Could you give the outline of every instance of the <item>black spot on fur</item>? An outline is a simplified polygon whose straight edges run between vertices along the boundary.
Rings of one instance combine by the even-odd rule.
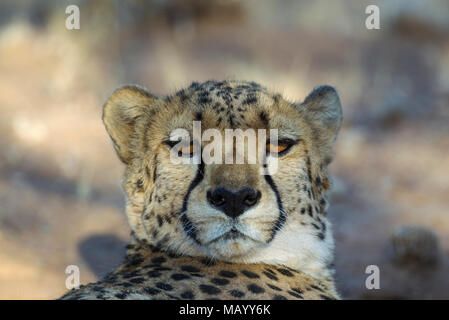
[[[157,218],[158,223],[159,227],[162,227],[163,223],[163,221],[162,217],[158,215]]]
[[[201,258],[201,263],[206,266],[213,266],[215,263],[212,259],[208,258],[203,258],[202,260]]]
[[[206,104],[212,102],[211,98],[209,96],[209,92],[207,91],[205,91],[201,93],[198,97],[198,104]]]
[[[233,272],[225,270],[223,270],[219,272],[219,275],[223,277],[229,278],[233,278],[237,277],[237,274]]]
[[[199,278],[203,278],[204,276],[204,275],[197,273],[192,273],[191,276]]]
[[[301,295],[289,290],[288,292],[290,295],[299,299],[303,299],[303,297]]]
[[[128,273],[121,272],[119,273],[123,274],[123,277],[124,279],[128,279],[139,276],[141,274],[136,270],[133,271]]]
[[[313,285],[310,286],[310,287],[318,291],[323,292],[324,292],[323,289],[320,288],[320,287]]]
[[[132,267],[140,265],[144,260],[140,254],[131,254],[126,257],[126,262],[125,262],[127,266]]]
[[[198,82],[192,82],[190,86],[189,85],[188,89],[197,90],[199,87],[200,86]]]
[[[207,294],[212,295],[221,293],[221,290],[218,288],[214,286],[201,284],[199,287],[201,291]]]
[[[115,296],[116,297],[119,299],[125,299],[127,297],[127,293],[116,293]]]
[[[261,121],[262,121],[265,126],[269,125],[268,124],[268,118],[267,114],[263,111],[259,113],[259,117]]]
[[[251,292],[256,294],[260,294],[266,291],[261,287],[255,284],[249,284],[247,287],[250,292],[251,290]]]
[[[230,295],[234,296],[232,297],[240,298],[244,296],[245,294],[245,293],[239,290],[233,290],[229,291]]]
[[[171,278],[177,281],[183,280],[185,279],[189,279],[190,277],[189,275],[176,273],[171,276]]]
[[[289,270],[281,268],[276,269],[282,274],[289,277],[293,277],[294,276],[293,273],[292,274]]]
[[[257,97],[253,94],[248,94],[246,98],[242,102],[243,105],[254,104],[252,103],[257,103]]]
[[[185,299],[189,299],[191,300],[195,298],[195,296],[193,292],[189,290],[184,292],[181,295],[180,294],[181,298]]]
[[[169,271],[172,269],[168,267],[164,267],[158,266],[153,269],[156,271]]]
[[[201,271],[201,270],[193,266],[185,265],[186,266],[182,266],[181,269],[182,270],[186,272],[197,273]]]
[[[147,274],[148,277],[152,278],[156,278],[161,276],[161,273],[157,271],[153,270],[151,272],[150,270]]]
[[[170,285],[165,283],[159,282],[157,284],[156,282],[156,287],[163,290],[168,291],[174,290],[172,289],[174,288]]]
[[[144,278],[140,277],[138,278],[134,278],[129,280],[130,282],[138,284],[142,283],[146,280]]]
[[[287,298],[281,295],[275,295],[273,298],[273,300],[288,300]]]
[[[229,280],[228,279],[218,278],[213,278],[211,281],[213,284],[220,285],[220,286],[229,284]]]
[[[143,181],[140,179],[138,179],[136,183],[136,186],[138,190],[142,190],[143,188]]]
[[[157,173],[157,166],[156,164],[153,170],[153,182],[156,182],[157,176],[158,178]]]
[[[273,274],[265,271],[262,273],[270,279],[274,280],[278,280],[278,278]]]
[[[122,282],[124,283],[120,283],[119,285],[124,287],[127,288],[131,287],[134,285],[128,282]]]
[[[251,279],[259,278],[260,276],[255,273],[252,272],[247,270],[242,270],[241,273],[247,277]]]
[[[147,294],[151,295],[155,295],[159,293],[160,291],[160,290],[153,288],[144,288],[144,290]]]
[[[325,295],[321,294],[320,293],[320,297],[325,300],[335,300],[335,299]]]
[[[195,120],[198,121],[202,121],[203,117],[202,113],[201,112],[197,112],[195,115]]]
[[[166,258],[161,256],[160,257],[156,257],[151,259],[152,263],[157,264],[161,264],[165,262],[166,262]]]

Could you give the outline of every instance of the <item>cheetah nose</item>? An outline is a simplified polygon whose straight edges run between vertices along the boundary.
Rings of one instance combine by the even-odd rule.
[[[243,188],[238,191],[234,192],[228,189],[222,187],[218,187],[214,189],[207,192],[207,199],[210,204],[227,215],[232,218],[236,218],[242,214],[247,210],[252,207],[256,205],[261,197],[261,192],[252,188],[247,187]]]

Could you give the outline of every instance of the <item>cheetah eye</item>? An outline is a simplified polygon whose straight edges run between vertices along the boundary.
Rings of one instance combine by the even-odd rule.
[[[178,152],[178,156],[179,154],[180,156],[184,154],[185,155],[193,156],[194,150],[195,149],[194,146],[193,142],[186,146],[180,148]]]
[[[193,157],[195,149],[195,147],[194,142],[186,143],[187,142],[181,140],[179,141],[174,141],[168,140],[164,143],[171,149],[176,148],[172,151],[175,151],[178,155],[180,157],[184,156],[185,157]]]
[[[272,153],[280,155],[282,155],[286,154],[295,143],[295,141],[288,139],[284,139],[286,140],[280,140],[276,143],[267,142],[266,149],[268,153]]]

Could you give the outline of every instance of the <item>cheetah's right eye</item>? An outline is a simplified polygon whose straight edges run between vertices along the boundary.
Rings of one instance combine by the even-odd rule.
[[[168,140],[164,142],[180,157],[184,156],[185,157],[193,157],[195,149],[194,143],[193,142],[187,143],[186,142],[181,140],[177,141],[174,141]],[[174,150],[172,149],[175,148]]]

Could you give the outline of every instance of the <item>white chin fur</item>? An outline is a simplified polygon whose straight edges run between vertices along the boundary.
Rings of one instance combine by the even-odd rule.
[[[321,278],[329,275],[329,271],[327,267],[328,262],[332,261],[334,244],[332,236],[330,223],[326,223],[328,228],[325,239],[321,240],[317,237],[315,232],[306,226],[298,226],[287,223],[276,235],[274,239],[265,247],[252,251],[247,255],[234,260],[234,262],[251,263],[263,263],[271,265],[283,265],[303,272],[315,278]]]
[[[315,278],[321,278],[331,275],[327,266],[329,262],[333,260],[333,251],[334,245],[330,223],[326,222],[327,230],[324,240],[319,239],[316,231],[309,225],[303,226],[290,220],[286,222],[282,228],[278,231],[271,243],[265,244],[248,239],[238,239],[234,241],[219,240],[215,243],[200,248],[192,241],[183,241],[172,247],[178,253],[196,256],[206,256],[220,260],[239,263],[263,263],[271,265],[283,265],[303,272]],[[244,230],[247,235],[250,230]],[[212,235],[206,238],[213,239]]]

